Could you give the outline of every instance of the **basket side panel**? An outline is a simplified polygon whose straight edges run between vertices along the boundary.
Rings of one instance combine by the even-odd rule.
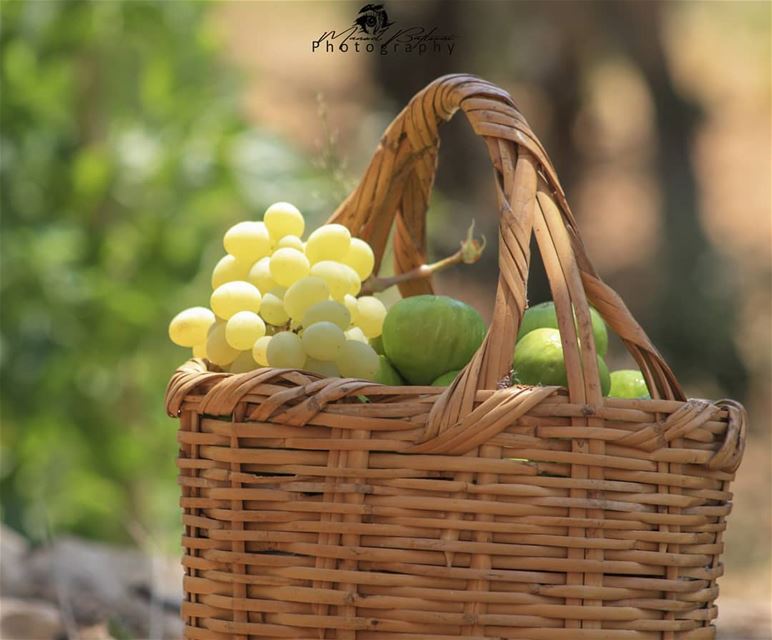
[[[414,436],[427,416],[420,402],[340,403],[321,410],[305,426],[255,420],[238,411],[227,419],[184,413],[180,426],[180,479],[184,517],[186,638],[209,640],[272,638],[371,640],[477,638],[607,638],[613,640],[713,639],[721,537],[730,505],[729,483],[733,474],[705,467],[726,437],[726,419],[720,409],[667,401],[609,401],[588,420],[586,408],[557,393],[515,418],[502,411],[502,430],[465,455],[408,453]],[[602,451],[580,445],[591,441],[602,443]]]

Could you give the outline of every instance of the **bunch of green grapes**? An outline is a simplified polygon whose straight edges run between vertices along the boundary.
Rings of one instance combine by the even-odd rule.
[[[241,221],[226,232],[223,243],[227,253],[213,269],[210,308],[194,307],[180,312],[169,324],[169,336],[175,344],[191,348],[195,357],[203,358],[231,372],[243,372],[266,366],[308,370],[326,377],[350,377],[375,380],[379,367],[379,357],[368,341],[381,335],[386,309],[380,300],[372,296],[359,296],[362,283],[371,275],[374,265],[373,250],[364,240],[352,238],[348,229],[338,224],[322,225],[302,241],[306,223],[299,210],[289,203],[282,202],[270,205],[261,221]]]

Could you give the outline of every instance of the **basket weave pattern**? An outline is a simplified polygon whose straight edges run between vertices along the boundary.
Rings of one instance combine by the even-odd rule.
[[[210,371],[203,360],[190,360],[174,374],[166,394],[169,414],[180,418],[179,482],[182,488],[185,638],[207,640],[283,638],[358,640],[545,639],[668,640],[713,638],[723,529],[731,507],[729,485],[742,456],[746,431],[746,411],[734,401],[686,400],[675,377],[616,293],[602,282],[590,264],[560,184],[545,152],[506,92],[471,75],[441,77],[418,94],[388,128],[360,184],[331,217],[371,243],[379,266],[392,226],[397,273],[426,262],[425,216],[437,162],[439,124],[461,109],[487,145],[494,170],[499,206],[499,280],[491,327],[479,352],[449,388],[387,387],[360,380],[324,379],[306,372],[265,368],[239,375]],[[530,237],[535,235],[555,299],[568,374],[568,388],[498,385],[511,366],[512,349],[525,306]],[[650,385],[651,401],[602,398],[588,304],[593,304],[632,354]],[[430,281],[403,282],[402,295],[431,292]]]

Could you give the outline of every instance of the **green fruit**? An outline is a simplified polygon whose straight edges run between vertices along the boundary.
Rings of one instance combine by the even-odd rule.
[[[557,329],[545,328],[540,328],[526,334],[517,344],[515,352],[514,363],[515,375],[518,383],[529,385],[548,385],[567,386],[567,377],[560,334]],[[600,378],[602,395],[607,395],[610,388],[610,379],[608,369],[603,359],[598,355],[598,366]]]
[[[439,376],[446,372],[463,368],[483,342],[486,330],[484,322],[476,310],[464,303],[446,296],[421,295],[402,299],[392,306],[386,316],[383,326],[383,345],[386,356],[407,381],[417,385],[428,385]]]
[[[548,301],[528,308],[525,313],[519,330],[517,340],[521,339],[527,334],[538,328],[547,328],[558,329],[558,322],[554,302]],[[605,323],[598,312],[594,308],[590,308],[593,336],[597,355],[602,357],[606,355],[608,347],[608,333]]]
[[[389,386],[404,386],[404,381],[395,368],[394,368],[385,355],[379,355],[379,368],[375,378],[376,382]]]
[[[606,363],[602,357],[598,356],[598,366],[601,385],[601,392],[603,396],[608,396],[610,389],[611,383],[609,371],[608,367]]]
[[[372,348],[380,355],[384,355],[383,340],[381,334],[379,336],[369,339],[369,343]]]
[[[439,386],[443,387],[448,386],[452,383],[460,372],[460,370],[454,370],[446,373],[440,376],[434,380],[431,384],[431,386]]]
[[[611,387],[609,393],[609,397],[634,399],[637,398],[651,398],[645,380],[642,374],[639,370],[619,370],[610,373]]]

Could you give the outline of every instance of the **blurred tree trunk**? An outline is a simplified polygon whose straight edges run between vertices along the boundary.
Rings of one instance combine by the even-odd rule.
[[[700,107],[677,91],[670,73],[663,46],[662,11],[668,9],[663,3],[638,1],[633,3],[603,3],[601,14],[607,16],[609,32],[621,35],[620,41],[640,69],[649,85],[656,112],[657,161],[656,176],[661,187],[664,222],[660,250],[663,285],[653,309],[657,310],[648,323],[656,342],[668,356],[674,369],[683,378],[705,379],[715,375],[720,385],[738,399],[742,399],[747,381],[747,373],[734,343],[736,314],[731,287],[731,283],[725,281],[722,259],[708,240],[699,218],[698,187],[692,158],[695,136],[702,117]]]

